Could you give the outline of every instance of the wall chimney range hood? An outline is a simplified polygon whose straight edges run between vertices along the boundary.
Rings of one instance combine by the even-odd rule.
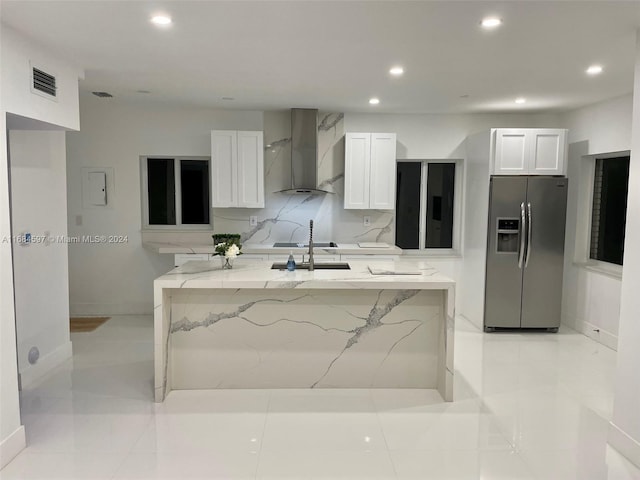
[[[318,188],[317,180],[318,156],[317,138],[318,134],[318,126],[317,121],[318,109],[296,109],[291,109],[291,187],[277,192],[292,195],[299,194],[312,195],[332,193]]]

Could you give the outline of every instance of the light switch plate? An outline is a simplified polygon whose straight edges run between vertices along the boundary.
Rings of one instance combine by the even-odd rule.
[[[258,220],[257,221],[257,216],[250,216],[249,218],[250,226],[257,226]]]
[[[370,226],[371,224],[371,217],[367,215],[366,214],[363,218],[363,225],[366,226]]]

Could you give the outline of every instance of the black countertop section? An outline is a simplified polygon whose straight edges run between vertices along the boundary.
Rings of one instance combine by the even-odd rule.
[[[290,248],[304,248],[310,246],[307,244],[291,242],[277,242],[273,244],[273,247]],[[314,247],[321,248],[336,248],[339,246],[334,242],[314,242]]]

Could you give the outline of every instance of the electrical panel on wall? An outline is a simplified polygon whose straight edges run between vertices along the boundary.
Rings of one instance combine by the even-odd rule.
[[[88,201],[92,206],[106,206],[107,202],[106,181],[106,172],[88,172]]]
[[[114,171],[112,167],[82,167],[82,207],[86,209],[99,208],[110,208],[113,200],[114,186]]]

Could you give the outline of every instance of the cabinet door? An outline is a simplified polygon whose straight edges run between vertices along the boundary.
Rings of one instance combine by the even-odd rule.
[[[212,207],[236,207],[238,202],[237,187],[237,131],[212,131],[211,142],[211,171]]]
[[[371,134],[367,133],[347,133],[345,139],[345,178],[344,209],[369,209],[369,194],[370,160],[371,153],[370,144]]]
[[[532,175],[565,175],[566,130],[560,129],[535,129],[531,131],[531,155],[529,161],[528,172]]]
[[[252,132],[244,131],[239,131],[237,134],[237,163],[238,199],[237,206],[251,208],[264,208],[264,203],[263,132],[257,131]]]
[[[493,174],[498,175],[509,175],[528,174],[528,162],[530,151],[528,137],[531,133],[525,129],[496,129],[495,152]]]
[[[371,133],[370,181],[370,203],[369,208],[374,209],[394,209],[396,196],[396,134]]]

